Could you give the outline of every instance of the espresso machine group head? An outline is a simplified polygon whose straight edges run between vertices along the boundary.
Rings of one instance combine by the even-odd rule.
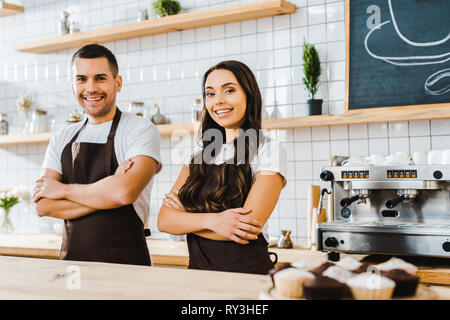
[[[329,182],[331,190],[329,199],[332,203],[333,212],[327,214],[327,222],[317,224],[318,249],[330,253],[371,253],[401,255],[426,256],[450,258],[450,165],[373,165],[342,166],[342,156],[339,161],[335,161],[329,166],[322,167],[320,177],[324,181]]]

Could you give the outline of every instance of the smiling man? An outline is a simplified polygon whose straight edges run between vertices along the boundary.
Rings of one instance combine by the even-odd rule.
[[[148,222],[150,195],[154,177],[161,169],[159,131],[151,122],[130,113],[122,113],[116,106],[116,96],[122,87],[122,79],[118,72],[118,65],[115,57],[108,49],[100,45],[92,44],[79,49],[72,58],[72,87],[74,95],[81,107],[86,111],[87,120],[68,126],[53,136],[47,150],[42,168],[45,172],[36,182],[33,199],[36,204],[38,215],[64,219],[64,230],[60,258],[69,260],[92,261],[144,265],[152,265],[145,238],[144,227]]]

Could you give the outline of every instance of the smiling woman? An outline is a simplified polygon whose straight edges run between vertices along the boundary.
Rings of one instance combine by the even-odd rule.
[[[285,184],[286,170],[286,154],[280,144],[263,136],[261,129],[261,113],[262,103],[260,91],[253,73],[245,64],[237,61],[224,61],[210,68],[204,75],[202,88],[204,103],[200,136],[201,150],[193,154],[188,163],[184,165],[179,176],[172,189],[165,197],[158,218],[158,227],[160,231],[175,234],[186,234],[189,254],[189,268],[223,271],[266,274],[273,266],[268,250],[268,242],[267,221],[276,205],[281,191]]]

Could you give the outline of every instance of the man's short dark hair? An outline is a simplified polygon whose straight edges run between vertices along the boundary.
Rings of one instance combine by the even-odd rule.
[[[72,66],[77,58],[85,58],[89,59],[105,57],[107,59],[114,78],[117,77],[119,70],[118,66],[117,61],[113,53],[107,48],[101,45],[95,44],[90,44],[82,47],[73,55],[72,60]]]

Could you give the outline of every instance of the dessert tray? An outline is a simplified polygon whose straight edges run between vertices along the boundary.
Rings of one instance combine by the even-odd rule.
[[[392,300],[434,300],[438,298],[437,294],[434,290],[422,284],[419,284],[416,291],[416,295],[407,297],[392,298]],[[307,299],[301,298],[298,299],[285,297],[281,295],[277,292],[275,288],[272,287],[267,289],[260,292],[259,300],[305,300]],[[342,299],[345,300],[352,300],[350,297]]]

